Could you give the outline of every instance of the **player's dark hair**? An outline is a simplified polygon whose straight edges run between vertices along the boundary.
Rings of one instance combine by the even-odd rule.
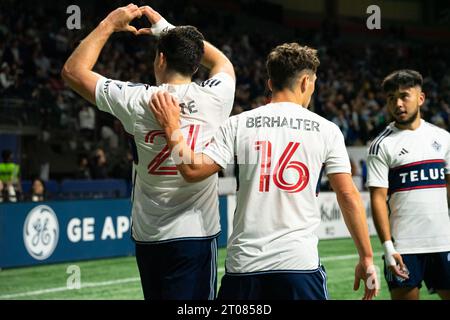
[[[167,66],[168,70],[176,72],[186,76],[192,76],[198,69],[204,53],[204,37],[194,26],[180,26],[163,33],[159,39],[157,45],[157,52],[165,55],[167,62]]]
[[[417,86],[422,87],[423,83],[423,78],[421,74],[414,70],[404,69],[395,71],[390,74],[383,80],[382,85],[383,91],[386,93],[395,91],[401,88],[411,88]]]
[[[307,46],[301,46],[297,43],[285,43],[274,48],[269,54],[267,58],[266,66],[269,78],[271,79],[273,90],[281,90],[285,88],[293,89],[297,78],[302,72],[307,72],[316,73],[317,69],[320,64],[317,54],[317,50],[314,49]]]

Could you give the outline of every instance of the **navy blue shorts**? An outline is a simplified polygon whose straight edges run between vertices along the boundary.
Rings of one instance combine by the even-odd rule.
[[[441,252],[439,253],[411,254],[401,254],[404,263],[409,271],[409,279],[404,280],[396,277],[385,265],[384,270],[385,278],[388,284],[389,290],[397,288],[412,288],[416,287],[421,289],[423,280],[431,294],[438,290],[450,290],[450,252]]]
[[[217,237],[212,239],[186,240],[173,241],[158,243],[136,243],[136,258],[140,274],[144,297],[147,300],[212,300],[216,298],[217,278]]]
[[[218,296],[218,300],[328,300],[328,293],[325,268],[321,267],[315,270],[307,271],[266,272],[243,274],[232,274],[228,273],[222,278],[221,285]]]

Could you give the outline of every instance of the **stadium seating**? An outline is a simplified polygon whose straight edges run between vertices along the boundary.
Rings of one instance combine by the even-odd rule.
[[[125,180],[117,179],[106,179],[104,180],[63,180],[61,184],[60,197],[62,199],[88,199],[111,198],[116,198],[125,197],[127,194],[127,186]]]
[[[120,179],[107,179],[103,180],[63,180],[60,185],[56,180],[50,180],[45,182],[48,198],[53,199],[89,199],[112,198],[121,198],[129,196],[131,192],[131,186],[127,181]],[[21,182],[23,193],[26,195],[30,194],[31,190],[32,181],[28,180],[25,180]]]
[[[60,187],[58,182],[54,180],[49,180],[45,182],[45,186],[47,194],[52,198],[55,198],[58,194],[60,190]],[[24,180],[22,181],[21,182],[22,188],[22,192],[25,194],[29,194],[31,193],[32,181],[30,180]]]

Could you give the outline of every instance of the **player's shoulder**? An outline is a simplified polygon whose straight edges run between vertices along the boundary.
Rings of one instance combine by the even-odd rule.
[[[312,119],[319,122],[320,123],[332,130],[340,130],[338,125],[332,121],[327,119],[324,117],[313,112],[309,110],[307,110],[311,116]]]
[[[248,110],[247,110],[235,115],[230,116],[228,119],[229,122],[238,123],[250,117],[254,117],[260,114],[262,110],[261,111],[262,106],[254,109]]]
[[[235,83],[235,82],[234,78],[230,75],[224,72],[219,72],[208,79],[198,83],[196,83],[198,86],[204,90],[215,92],[219,91],[220,89],[225,90],[231,95],[234,95]]]
[[[437,134],[450,139],[450,133],[446,130],[431,123],[424,120],[423,119],[423,124],[427,130],[431,131]]]
[[[123,84],[126,86],[125,93],[127,97],[134,105],[138,106],[143,109],[147,109],[146,107],[150,101],[153,94],[154,93],[164,89],[164,86],[155,86],[148,84],[131,82],[127,82]]]
[[[259,116],[265,116],[268,114],[264,110],[267,105],[263,105],[256,108],[249,110],[244,111],[238,114],[230,116],[227,120],[227,123],[233,127],[238,128],[246,127],[247,122],[249,118],[255,118]]]
[[[390,141],[390,137],[391,139],[395,132],[395,131],[393,123],[390,123],[387,127],[382,130],[372,141],[370,144],[368,152],[369,157],[370,156],[375,156],[379,155],[380,151],[384,145]]]
[[[129,82],[125,82],[124,85],[129,89],[134,89],[144,91],[149,91],[158,89],[159,87],[148,84],[143,83]]]
[[[270,109],[270,103],[267,104],[258,106],[258,107],[248,110],[242,112],[234,116],[238,122],[244,119],[251,117],[263,116],[270,115],[270,111],[267,110]]]
[[[147,84],[124,81],[114,79],[110,79],[102,76],[97,82],[96,87],[96,102],[99,107],[107,100],[117,102],[118,105],[127,106],[127,108],[139,109],[141,102],[148,99],[155,87]]]
[[[144,83],[130,82],[129,81],[125,82],[113,80],[112,81],[109,86],[113,86],[116,90],[122,91],[124,96],[128,99],[133,101],[140,102],[141,99],[147,100],[155,92],[162,89],[159,87]]]
[[[330,135],[335,136],[337,132],[342,134],[342,132],[338,125],[332,121],[327,119],[324,117],[308,109],[304,108],[304,112],[308,115],[307,116],[310,120],[318,122],[320,127],[325,129],[320,131]]]

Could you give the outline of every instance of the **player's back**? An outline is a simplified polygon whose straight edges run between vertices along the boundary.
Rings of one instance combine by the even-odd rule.
[[[214,236],[220,231],[217,186],[217,174],[199,183],[187,183],[178,172],[167,145],[165,134],[158,124],[148,106],[152,94],[159,90],[167,90],[180,101],[181,115],[181,130],[189,145],[196,151],[200,151],[210,140],[217,129],[229,116],[234,98],[234,80],[226,74],[220,73],[199,85],[194,83],[176,85],[164,84],[159,87],[113,81],[105,87],[105,79],[97,88],[97,101],[99,108],[109,112],[116,107],[104,108],[108,101],[118,100],[125,110],[126,115],[114,114],[121,120],[127,132],[133,135],[136,151],[134,183],[132,199],[133,203],[132,217],[133,221],[132,235],[135,240],[141,242],[151,242],[187,238],[201,238]],[[114,93],[114,89],[123,91]]]
[[[327,164],[329,173],[338,172],[349,172],[349,162],[342,135],[337,126],[314,113],[296,104],[284,102],[285,103],[272,103],[234,117],[232,121],[236,132],[235,148],[239,165],[239,187],[236,213],[234,217],[233,230],[228,247],[227,271],[240,273],[269,270],[311,270],[318,268],[317,237],[313,234],[320,222],[320,214],[317,201],[316,192],[323,163]]]

